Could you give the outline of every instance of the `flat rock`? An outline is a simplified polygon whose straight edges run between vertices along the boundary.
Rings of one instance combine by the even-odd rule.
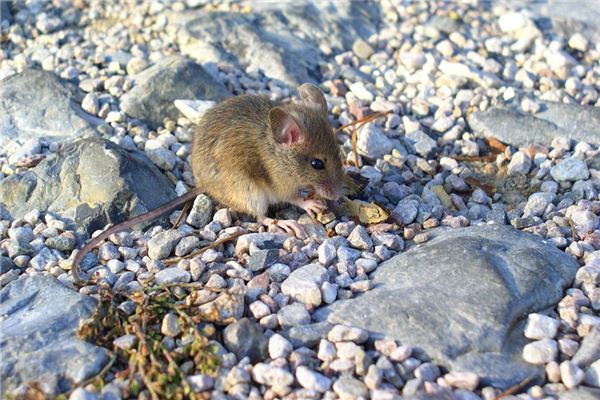
[[[293,85],[305,82],[317,82],[319,78],[318,63],[321,58],[319,45],[325,45],[330,48],[349,49],[357,38],[367,39],[375,30],[380,21],[378,6],[366,2],[321,0],[313,0],[304,2],[286,2],[280,3],[255,1],[241,2],[249,5],[253,11],[245,13],[208,12],[204,10],[187,10],[183,13],[172,13],[169,19],[170,26],[179,28],[179,42],[183,53],[203,63],[215,63],[230,62],[245,69],[262,70],[267,77]]]
[[[172,56],[161,60],[152,66],[135,75],[134,78],[135,86],[121,97],[121,109],[130,116],[141,120],[153,127],[161,125],[163,118],[168,117],[174,121],[182,115],[173,102],[178,99],[193,100],[223,100],[231,95],[223,85],[209,74],[196,62],[181,56]]]
[[[546,101],[540,101],[541,111],[534,115],[523,113],[512,109],[495,107],[488,110],[475,112],[468,117],[469,124],[475,133],[484,137],[493,137],[505,143],[517,146],[523,146],[533,143],[550,144],[553,139],[561,137],[594,144],[600,144],[600,109],[595,107]]]
[[[524,341],[523,331],[526,315],[554,306],[560,299],[564,289],[573,281],[578,265],[576,261],[553,246],[532,235],[518,231],[508,226],[485,225],[458,229],[437,229],[432,231],[430,240],[381,264],[372,275],[374,289],[354,299],[341,301],[315,312],[314,319],[367,329],[372,335],[388,337],[424,351],[437,363],[450,369],[475,372],[480,376],[483,384],[506,388],[533,374],[543,376],[543,371],[522,361],[521,354]]]
[[[93,298],[82,295],[66,287],[53,277],[40,275],[24,277],[12,282],[0,291],[0,351],[3,355],[0,359],[0,377],[7,392],[13,391],[20,386],[40,380],[41,385],[50,397],[70,389],[72,383],[79,383],[97,374],[108,361],[108,354],[106,350],[83,341],[76,337],[76,331],[81,321],[91,316],[96,309],[97,303]]]
[[[0,146],[4,145],[8,140],[15,139],[19,141],[35,138],[45,138],[59,140],[84,136],[99,135],[95,128],[104,121],[87,113],[80,107],[76,97],[79,93],[73,88],[64,83],[53,73],[36,69],[27,69],[22,72],[8,77],[0,81]]]
[[[158,207],[175,198],[176,194],[169,179],[141,152],[130,152],[109,141],[98,138],[89,138],[76,141],[66,146],[58,153],[52,154],[35,167],[23,172],[11,175],[0,182],[0,202],[10,213],[13,218],[22,218],[29,210],[37,209],[43,212],[49,211],[56,212],[74,223],[81,234],[91,234],[94,230],[101,229],[108,223],[117,223]]]

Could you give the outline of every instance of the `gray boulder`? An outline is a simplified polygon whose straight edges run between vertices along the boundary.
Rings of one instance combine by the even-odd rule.
[[[436,362],[451,369],[476,372],[481,376],[483,384],[506,388],[521,381],[532,374],[543,376],[543,371],[522,361],[521,354],[525,339],[523,333],[524,321],[529,313],[542,311],[556,304],[561,298],[563,291],[573,280],[578,266],[576,261],[553,246],[530,234],[521,232],[509,226],[487,225],[456,229],[439,229],[432,232],[432,239],[383,263],[373,274],[374,289],[354,299],[337,302],[328,308],[316,311],[316,319],[368,329],[374,334],[399,340],[404,344],[423,350]]]
[[[51,397],[70,389],[72,384],[81,382],[97,374],[108,361],[107,350],[81,340],[76,335],[76,331],[81,321],[92,316],[98,303],[92,298],[82,295],[66,287],[53,277],[37,275],[24,277],[12,282],[0,291],[0,353],[0,378],[3,382],[5,393],[12,392],[20,386],[38,382],[42,390]]]
[[[36,69],[27,69],[21,73],[10,76],[0,81],[0,147],[12,138],[22,141],[32,138],[45,138],[58,140],[77,137],[98,135],[95,127],[105,121],[84,112],[75,98],[79,95],[78,90],[64,83],[53,73]]]
[[[224,86],[210,75],[198,64],[189,59],[179,56],[171,56],[160,61],[134,76],[135,86],[121,97],[121,109],[131,117],[142,120],[152,127],[160,126],[165,117],[175,120],[181,116],[173,102],[178,99],[223,100],[231,95]]]
[[[600,110],[596,107],[546,101],[540,103],[541,111],[534,115],[523,113],[513,109],[497,107],[484,111],[475,112],[469,116],[468,121],[470,126],[475,133],[484,137],[493,137],[505,143],[517,146],[524,146],[530,144],[550,144],[553,139],[560,137],[595,144],[600,144]]]
[[[366,39],[375,32],[380,20],[380,11],[378,6],[367,2],[320,0],[302,0],[304,1],[284,2],[247,1],[243,5],[249,5],[252,9],[252,13],[220,13],[201,10],[190,12],[172,14],[169,20],[170,26],[179,27],[179,41],[183,52],[202,63],[210,62],[214,63],[231,62],[243,68],[262,69],[266,76],[293,85],[304,82],[316,82],[319,78],[318,63],[320,59],[319,44],[339,49],[350,49],[354,41],[358,38]]]
[[[96,138],[77,140],[64,147],[61,151],[50,156],[35,167],[23,172],[11,175],[0,182],[0,202],[10,213],[13,218],[19,218],[32,209],[54,212],[72,220],[80,234],[91,234],[94,230],[101,229],[108,223],[118,223],[128,218],[158,207],[175,198],[176,194],[169,179],[141,152],[130,152],[107,140]]]

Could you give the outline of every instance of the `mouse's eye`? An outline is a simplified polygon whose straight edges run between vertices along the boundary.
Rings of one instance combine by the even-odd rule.
[[[325,168],[324,162],[322,160],[318,159],[311,159],[310,162],[311,165],[314,169],[321,170]]]

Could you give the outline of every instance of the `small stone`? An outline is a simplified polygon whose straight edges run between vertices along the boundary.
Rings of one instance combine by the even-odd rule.
[[[166,336],[174,337],[180,334],[182,330],[181,326],[178,319],[177,315],[173,313],[167,313],[163,318],[161,328],[161,333]]]
[[[279,251],[276,249],[268,249],[264,250],[257,250],[253,251],[249,259],[248,264],[249,269],[254,272],[261,271],[266,268],[267,268],[275,263],[279,260]]]
[[[407,225],[413,222],[417,218],[419,202],[414,199],[406,199],[401,201],[400,201],[392,213],[392,218],[398,223],[402,225]]]
[[[154,282],[158,285],[162,285],[176,283],[186,283],[190,282],[191,276],[189,272],[178,267],[170,267],[156,273]]]
[[[253,316],[258,320],[259,320],[264,317],[271,314],[271,310],[270,309],[265,303],[259,300],[257,300],[249,305],[250,310]]]
[[[335,301],[337,297],[338,285],[326,281],[321,285],[321,289],[322,301],[326,304],[331,304]]]
[[[299,384],[306,389],[316,391],[322,393],[328,391],[332,384],[332,380],[319,373],[311,370],[304,366],[299,366],[296,371],[296,378]]]
[[[196,236],[188,236],[181,239],[175,248],[175,255],[179,257],[184,256],[191,253],[195,248],[199,246],[201,240]]]
[[[587,166],[585,162],[577,158],[572,157],[564,160],[557,164],[550,169],[550,173],[554,180],[559,182],[564,181],[572,181],[585,180],[589,178],[589,171]]]
[[[423,381],[427,381],[434,382],[440,375],[440,371],[439,367],[432,363],[423,363],[415,369],[414,373],[417,378]]]
[[[278,334],[274,334],[269,338],[268,349],[271,359],[282,358],[286,358],[293,351],[293,347],[291,343],[287,339],[282,336]]]
[[[69,396],[69,400],[98,400],[98,396],[95,392],[88,391],[81,387],[77,387]]]
[[[265,358],[267,351],[267,340],[263,333],[262,327],[246,318],[243,318],[238,321],[231,324],[226,327],[223,332],[223,342],[226,348],[237,356],[238,360],[249,357],[252,362],[256,362]]]
[[[177,242],[181,239],[182,235],[179,231],[173,230],[168,230],[159,233],[150,239],[147,244],[148,246],[148,256],[154,260],[160,260],[168,257],[171,253]]]
[[[334,382],[333,387],[334,392],[338,395],[341,400],[350,400],[363,398],[364,399],[368,398],[368,390],[365,384],[358,380],[350,376],[343,376]]]
[[[445,375],[444,376],[444,380],[451,386],[455,388],[464,389],[470,391],[474,391],[479,384],[479,378],[476,373],[467,372],[452,371]]]
[[[585,376],[584,381],[587,385],[595,387],[600,387],[600,360],[597,360],[589,366],[585,372]]]
[[[135,335],[129,334],[125,335],[118,338],[113,341],[113,345],[117,348],[124,350],[128,350],[134,347],[137,342],[137,338]]]
[[[358,328],[341,325],[335,325],[331,330],[328,335],[328,339],[333,342],[350,341],[359,344],[364,342],[369,338],[368,332],[362,329]]]
[[[337,255],[337,251],[335,247],[332,243],[328,241],[324,241],[318,248],[318,257],[319,261],[322,265],[326,267],[330,265],[336,259]]]
[[[570,38],[568,42],[569,47],[576,50],[583,52],[587,51],[589,42],[588,41],[581,33],[578,32],[573,35]]]
[[[527,25],[528,21],[527,17],[521,12],[509,12],[509,13],[501,15],[498,20],[499,28],[504,32],[514,32],[519,30],[523,28]]]
[[[358,135],[357,147],[360,154],[368,158],[375,159],[380,158],[391,152],[394,146],[392,141],[384,134],[381,128],[373,124],[367,124],[364,128],[360,129]]]
[[[553,383],[557,383],[561,381],[560,369],[559,364],[555,361],[553,361],[545,365],[545,371],[549,381]]]
[[[597,229],[600,223],[600,218],[592,212],[588,210],[576,210],[571,213],[571,221],[575,228],[578,234],[582,236],[588,234]]]
[[[325,268],[318,264],[310,264],[293,271],[290,275],[281,285],[281,292],[305,304],[313,306],[319,306],[322,301],[320,286],[324,282],[329,279],[329,274]]]
[[[335,346],[330,342],[324,339],[322,339],[319,344],[319,347],[317,357],[321,360],[325,362],[331,362],[335,359],[337,352]]]
[[[201,194],[196,197],[193,206],[186,220],[186,223],[197,228],[201,228],[208,224],[211,221],[212,215],[213,204],[211,198],[203,194]]]
[[[578,385],[584,380],[585,374],[577,365],[570,361],[564,361],[560,364],[560,368],[561,378],[563,383],[568,389],[572,389]]]
[[[231,213],[228,209],[224,208],[217,211],[216,211],[213,217],[213,220],[219,222],[223,228],[227,228],[232,226],[233,220]]]
[[[524,333],[527,338],[536,340],[539,339],[551,339],[555,337],[560,323],[559,321],[544,315],[540,314],[532,313],[534,314],[529,314],[527,322]]]
[[[281,327],[284,328],[293,327],[310,323],[311,319],[310,315],[303,303],[295,302],[282,308],[281,308],[277,314],[278,321]]]
[[[362,39],[358,39],[353,43],[352,48],[353,51],[359,58],[364,59],[368,59],[374,52],[373,48],[366,42]]]
[[[74,235],[65,235],[64,233],[60,235],[48,238],[45,243],[47,247],[61,251],[65,251],[64,252],[73,250],[75,248],[77,241]]]
[[[360,100],[369,103],[374,100],[374,96],[371,92],[365,85],[362,81],[352,83],[349,87],[350,91]]]
[[[371,250],[373,246],[373,242],[366,229],[361,225],[357,225],[348,237],[348,240],[353,247],[363,250]]]
[[[519,151],[513,155],[509,164],[507,168],[507,173],[509,176],[520,175],[527,175],[531,168],[532,164],[532,160],[526,152]]]
[[[413,143],[416,153],[423,157],[427,157],[437,149],[437,142],[427,135],[427,134],[420,130],[415,130],[417,131],[410,132],[406,134],[406,138]]]
[[[545,364],[555,360],[558,353],[558,349],[556,341],[549,339],[542,339],[542,340],[531,342],[524,346],[523,351],[523,359],[527,362],[538,365]]]
[[[275,263],[268,268],[267,273],[272,281],[277,282],[282,282],[290,275],[291,271],[290,267],[288,265],[279,263]]]
[[[134,75],[142,71],[148,67],[149,63],[144,59],[137,57],[132,57],[127,63],[126,67],[126,71],[128,75]]]
[[[50,268],[55,265],[58,261],[57,257],[46,247],[44,247],[31,259],[29,263],[34,269],[38,271],[43,271],[47,269],[45,268]]]
[[[97,115],[100,109],[99,104],[98,97],[96,93],[92,92],[91,93],[87,93],[83,100],[82,101],[82,109],[89,113],[93,115]]]

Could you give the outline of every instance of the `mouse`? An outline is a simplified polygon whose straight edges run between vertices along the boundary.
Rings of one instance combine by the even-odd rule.
[[[327,103],[324,94],[316,85],[305,83],[298,88],[299,99],[286,102],[275,102],[265,95],[243,94],[224,100],[208,110],[198,122],[192,139],[191,166],[195,181],[195,188],[159,208],[150,211],[113,226],[92,239],[78,252],[73,261],[71,270],[75,282],[81,282],[78,265],[86,254],[111,235],[131,228],[136,225],[156,218],[194,199],[199,193],[205,193],[221,204],[238,212],[249,214],[266,226],[272,225],[301,239],[307,238],[305,231],[296,220],[278,220],[268,216],[269,207],[279,204],[293,204],[303,209],[312,217],[327,209],[326,200],[337,200],[341,195],[344,173],[337,137],[328,121]],[[317,195],[307,197],[305,193],[313,193]]]

